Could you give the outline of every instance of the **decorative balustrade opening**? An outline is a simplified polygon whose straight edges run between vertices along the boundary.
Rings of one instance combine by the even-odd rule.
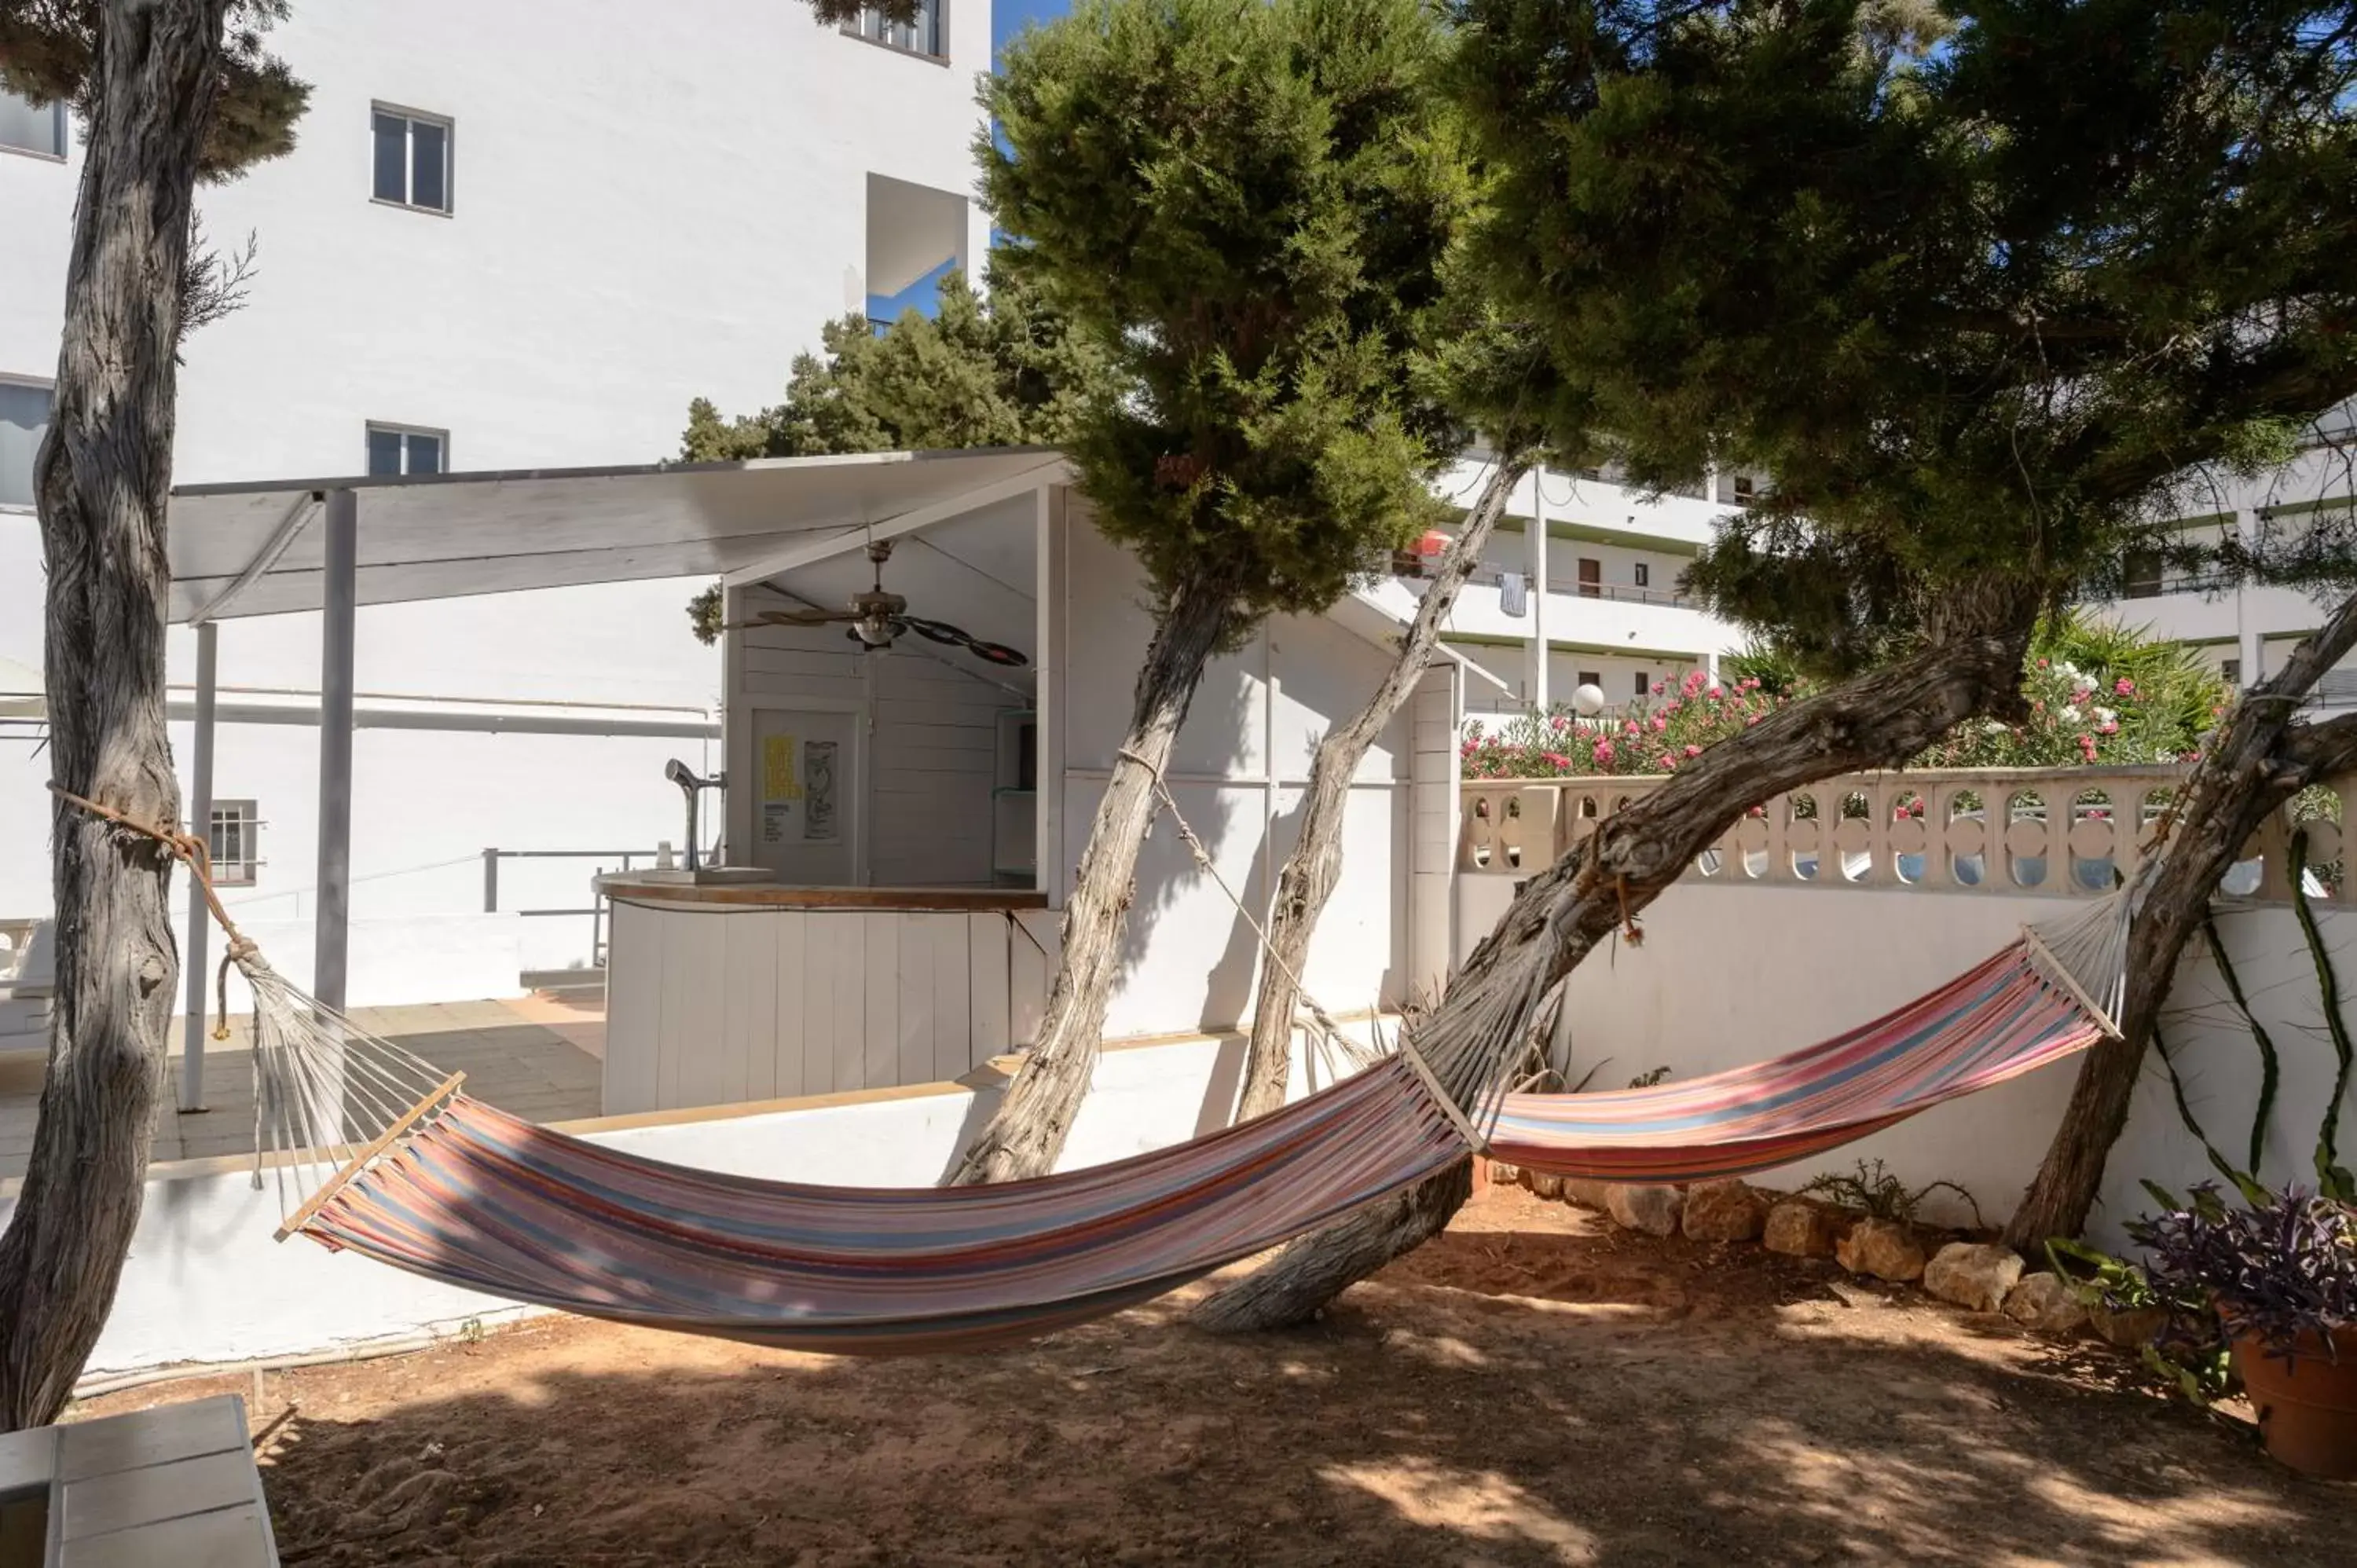
[[[2106,768],[1915,770],[1847,776],[1821,782],[1757,805],[1690,867],[1684,879],[1727,884],[1876,887],[2092,898],[2119,886],[2150,848],[2190,767],[2162,764]],[[1661,779],[1598,777],[1465,782],[1458,869],[1466,874],[1525,876],[1555,860],[1612,815],[1666,782]],[[2346,901],[2341,875],[2342,824],[2357,797],[2357,776],[2330,787],[2339,817],[2306,798],[2268,820],[2222,886],[2230,895],[2288,899],[2290,835],[2297,827],[2309,832],[2307,892],[2314,899]]]

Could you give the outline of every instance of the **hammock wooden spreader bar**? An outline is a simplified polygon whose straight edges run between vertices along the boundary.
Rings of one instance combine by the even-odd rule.
[[[1543,1169],[1629,1180],[1691,1180],[1758,1169],[1820,1151],[2080,1050],[2105,1033],[2124,980],[2126,897],[2115,895],[2033,932],[1932,993],[1834,1040],[1723,1074],[1617,1094],[1501,1095],[1544,988],[1545,956],[1534,949],[1465,986],[1394,1056],[1273,1114],[1152,1154],[1028,1181],[950,1189],[833,1187],[732,1176],[646,1158],[533,1124],[469,1097],[450,1075],[300,992],[240,938],[230,960],[253,987],[257,1119],[274,1133],[285,1238],[296,1235],[491,1295],[636,1324],[841,1354],[963,1350],[1030,1337],[1157,1295],[1242,1257],[1307,1233],[1433,1176],[1484,1142],[1501,1158]],[[90,804],[90,809],[168,843],[204,878],[200,843]]]

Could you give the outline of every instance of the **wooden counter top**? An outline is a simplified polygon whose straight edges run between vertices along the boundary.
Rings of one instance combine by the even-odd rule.
[[[597,888],[609,898],[646,903],[784,907],[822,909],[894,911],[1015,911],[1048,908],[1047,894],[1037,890],[980,887],[840,886],[832,887],[757,883],[693,885],[646,881],[626,874],[608,874],[596,878]]]

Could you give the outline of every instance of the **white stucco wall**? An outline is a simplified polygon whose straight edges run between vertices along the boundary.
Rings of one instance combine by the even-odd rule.
[[[268,41],[315,90],[294,153],[199,195],[208,235],[225,248],[256,236],[258,270],[243,309],[190,338],[180,382],[174,478],[181,484],[359,472],[370,420],[447,430],[449,466],[473,470],[649,462],[675,455],[693,396],[740,413],[778,398],[795,353],[815,347],[823,322],[865,303],[870,175],[970,196],[974,74],[989,67],[988,0],[945,6],[945,63],[892,51],[814,23],[806,6],[735,0],[652,14],[609,0],[499,7],[421,0],[398,7],[298,5]],[[456,863],[483,848],[639,848],[682,836],[679,800],[661,768],[674,755],[710,773],[719,763],[700,741],[363,730],[355,746],[355,913],[441,917],[480,910],[479,876]],[[690,638],[683,607],[702,582],[672,580],[361,610],[356,635],[361,692],[471,700],[520,723],[551,702],[716,713],[723,683],[718,653]],[[48,378],[55,365],[81,140],[65,164],[0,154],[0,374]],[[218,795],[263,800],[272,864],[251,897],[283,913],[311,886],[315,731],[232,725],[220,736]],[[453,127],[452,212],[436,216],[371,201],[370,112],[378,102],[450,118]],[[48,912],[46,754],[0,737],[0,916]],[[297,615],[231,621],[219,633],[222,685],[316,693],[319,618]],[[0,512],[0,654],[39,665],[39,544],[29,516]],[[507,869],[517,903],[582,903],[587,865]],[[586,920],[529,927],[527,961],[560,962],[588,941]],[[171,636],[170,680],[193,682],[194,637]],[[963,249],[982,254],[987,223],[969,204]]]
[[[255,1191],[250,1172],[227,1162],[199,1162],[153,1176],[107,1328],[86,1366],[89,1376],[182,1362],[218,1362],[320,1352],[516,1313],[514,1305],[424,1279],[357,1257],[335,1254],[307,1240],[271,1240],[282,1215],[276,1189]],[[996,1098],[943,1085],[942,1091],[587,1133],[593,1141],[638,1155],[744,1176],[840,1185],[930,1187],[995,1108]],[[1159,1148],[1225,1124],[1232,1113],[1243,1055],[1239,1039],[1119,1049],[1103,1056],[1067,1145],[1062,1168],[1076,1168]],[[1328,1079],[1296,1061],[1294,1092]],[[18,1183],[0,1181],[0,1224],[5,1224]]]
[[[1325,618],[1277,618],[1207,668],[1174,749],[1168,776],[1172,795],[1209,851],[1222,880],[1255,913],[1265,908],[1273,875],[1293,846],[1301,793],[1316,747],[1329,725],[1363,706],[1391,654]],[[1044,690],[1062,732],[1061,856],[1053,897],[1060,906],[1089,836],[1096,809],[1132,713],[1135,679],[1152,633],[1146,585],[1134,559],[1098,534],[1076,501],[1068,522],[1069,565],[1057,587],[1065,633]],[[1109,1037],[1232,1025],[1248,1015],[1259,956],[1258,942],[1247,923],[1166,821],[1144,843],[1107,1032]],[[1406,981],[1410,802],[1408,720],[1403,715],[1368,753],[1354,779],[1344,832],[1345,871],[1317,931],[1304,982],[1329,1009],[1351,1012],[1400,1000]]]
[[[1688,1079],[1791,1051],[1852,1028],[1933,989],[2012,940],[2024,921],[2044,920],[2076,907],[2046,898],[1922,892],[1679,885],[1644,912],[1644,944],[1598,950],[1573,973],[1566,1013],[1572,1079],[1603,1061],[1595,1086],[1613,1088],[1658,1065]],[[1878,1158],[1912,1185],[1947,1178],[1966,1187],[1993,1223],[2009,1214],[2036,1169],[2069,1098],[2074,1069],[2060,1066],[1935,1110],[1812,1162],[1759,1177],[1767,1186],[1792,1187],[1817,1174]],[[2334,1071],[2313,971],[2288,906],[2244,906],[2221,911],[2220,929],[2252,1005],[2283,1053],[2283,1082],[2268,1133],[2264,1175],[2275,1182],[2314,1178],[2310,1155]],[[2198,1120],[2232,1159],[2243,1158],[2256,1096],[2258,1055],[2205,950],[2185,960],[2161,1027]],[[2093,1230],[2102,1240],[2122,1243],[2119,1223],[2152,1208],[2139,1177],[2177,1189],[2215,1175],[2178,1116],[2158,1063],[2151,1064],[2139,1089],[2128,1128],[2112,1155]],[[1469,875],[1459,878],[1459,953],[1487,933],[1511,897],[1511,878]],[[2321,909],[2319,916],[2343,983],[2357,972],[2357,911]]]

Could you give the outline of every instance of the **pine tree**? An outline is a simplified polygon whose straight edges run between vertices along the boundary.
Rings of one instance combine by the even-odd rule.
[[[1141,839],[1156,815],[1160,776],[1207,661],[1272,613],[1318,613],[1438,513],[1427,482],[1458,433],[1418,375],[1442,317],[1444,264],[1473,189],[1454,119],[1437,88],[1445,37],[1417,0],[1084,0],[1069,17],[1019,38],[983,92],[1005,141],[979,140],[985,198],[1023,268],[1109,360],[1113,394],[1087,401],[1064,444],[1100,531],[1138,558],[1155,594],[1156,630],[1136,682],[1135,706],[1066,906],[1060,965],[1038,1037],[1000,1108],[952,1176],[968,1183],[1035,1174],[1051,1166],[1094,1066]]]
[[[1755,802],[1841,770],[1900,764],[1963,719],[2014,713],[2022,651],[2036,618],[2116,572],[2124,551],[2148,546],[2199,475],[2279,461],[2297,425],[2357,392],[2357,61],[2351,6],[2276,0],[1951,0],[1935,7],[1841,0],[1459,0],[1459,92],[1493,186],[1476,248],[1500,312],[1535,334],[1563,388],[1550,428],[1567,439],[1601,435],[1639,480],[1666,487],[1714,462],[1772,474],[1772,494],[1732,517],[1688,581],[1714,607],[1846,681],[1706,751],[1650,798],[1533,879],[1455,979],[1442,1015],[1504,984],[1534,1010],[1550,986]],[[1444,1221],[1465,1189],[1461,1169],[1306,1242],[1205,1310],[1227,1327],[1294,1321]],[[2292,776],[2340,744],[2339,730],[2287,731],[2287,698],[2357,637],[2357,616],[2337,618],[2288,685],[2237,714],[2188,792],[2202,821],[2169,870],[2177,903],[2207,896],[2199,869],[2264,794],[2243,787],[2272,756]],[[2077,1144],[2105,1145],[2136,1058],[2129,1047],[2095,1053]],[[2028,1208],[2039,1223],[2067,1224],[2093,1190],[2083,1157]],[[2167,929],[2147,921],[2137,966],[2165,990]]]

